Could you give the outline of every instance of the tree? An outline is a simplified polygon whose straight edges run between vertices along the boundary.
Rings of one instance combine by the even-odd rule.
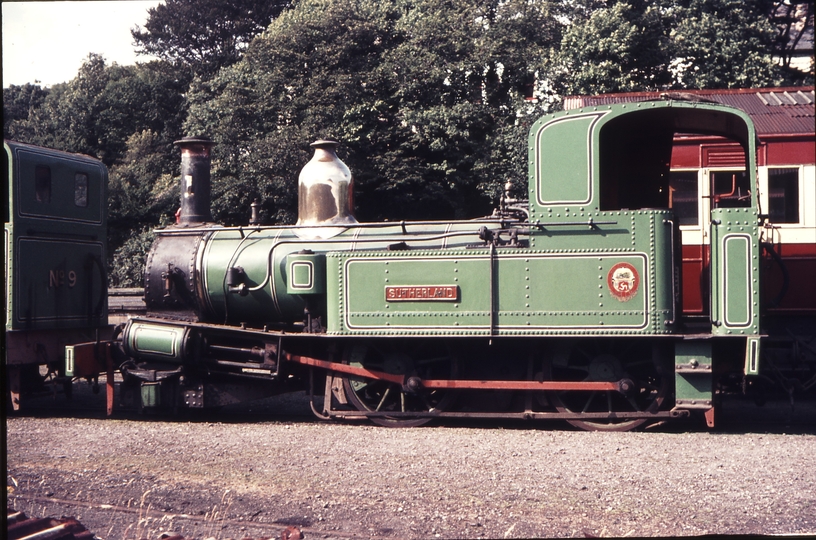
[[[338,138],[343,114],[348,104],[359,100],[362,93],[377,93],[372,77],[366,85],[360,85],[358,73],[376,73],[381,49],[392,37],[385,31],[378,31],[388,8],[373,2],[350,3],[303,2],[277,19],[266,34],[252,43],[242,61],[222,71],[212,81],[195,83],[190,93],[191,106],[186,128],[189,134],[210,134],[216,142],[213,167],[213,208],[216,218],[229,223],[246,222],[250,203],[257,198],[263,203],[263,217],[268,220],[289,219],[295,216],[298,171],[309,158],[309,143],[318,138]]]
[[[44,89],[37,85],[27,83],[21,86],[13,85],[3,89],[3,106],[4,138],[11,138],[9,127],[12,122],[24,121],[36,110],[42,106],[49,93],[48,89]]]
[[[394,122],[369,122],[371,129],[387,128],[390,133],[381,133],[380,140],[389,142],[364,155],[374,155],[365,164],[371,171],[371,181],[361,181],[361,203],[371,196],[377,202],[370,206],[390,217],[429,218],[465,218],[489,212],[508,179],[508,167],[490,158],[511,155],[526,164],[526,144],[504,134],[519,127],[520,117],[545,111],[550,106],[546,98],[533,106],[525,99],[530,95],[534,81],[548,73],[548,51],[560,40],[560,28],[551,2],[452,0],[441,9],[438,2],[415,2],[396,25],[408,37],[386,54],[387,73],[394,73],[392,85],[396,97]],[[514,160],[511,172],[524,174]]]
[[[95,130],[95,120],[100,110],[97,104],[97,97],[103,90],[107,82],[107,74],[104,60],[100,55],[90,54],[87,59],[80,68],[76,78],[69,83],[53,85],[39,107],[31,109],[25,119],[12,121],[8,126],[7,132],[10,137],[20,141],[66,151],[97,156],[98,145]]]
[[[812,0],[803,1],[777,0],[773,2],[771,20],[777,28],[777,33],[774,45],[775,54],[779,59],[783,70],[793,83],[813,84],[813,60],[812,51],[814,27],[814,11],[816,11],[816,2]],[[792,68],[791,64],[796,52],[802,49],[801,45],[806,45],[808,39],[802,40],[809,34],[810,36],[811,56],[810,73],[804,74]]]
[[[114,243],[119,244],[129,231],[147,225],[157,225],[162,222],[167,223],[171,221],[178,206],[178,173],[166,165],[166,151],[160,136],[148,130],[135,133],[128,138],[126,154],[120,163],[109,169],[109,225],[114,234],[119,236]]]
[[[672,43],[671,50],[674,86],[681,88],[743,88],[773,86],[784,78],[773,60],[773,54],[776,30],[769,17],[772,6],[771,0],[679,0],[674,15],[674,25],[671,33]]]
[[[149,15],[144,30],[137,26],[131,31],[138,53],[157,56],[180,69],[184,69],[208,78],[220,69],[236,62],[253,38],[265,31],[271,21],[290,5],[290,0],[166,0],[166,2],[148,10]]]
[[[154,232],[150,228],[132,229],[128,236],[121,245],[111,250],[112,254],[108,266],[108,287],[144,287],[144,271],[146,256],[155,238]]]
[[[109,165],[117,163],[122,159],[126,151],[129,137],[147,130],[155,134],[165,156],[161,161],[165,171],[173,170],[177,165],[177,159],[172,157],[175,152],[172,143],[183,135],[181,129],[186,112],[186,101],[185,97],[188,81],[168,72],[160,61],[134,66],[110,66],[107,70],[107,80],[104,88],[96,97],[98,112],[95,118],[95,131],[98,142],[98,156]]]
[[[670,83],[668,45],[668,38],[670,22],[660,4],[639,0],[616,1],[607,6],[576,12],[565,33],[557,57],[559,62],[560,72],[557,80],[564,94],[590,94],[652,90],[664,87]]]
[[[590,94],[657,90],[673,88],[726,88],[776,85],[784,81],[784,77],[773,61],[775,29],[770,17],[773,6],[773,0],[659,0],[652,2],[641,0],[587,0],[573,10],[557,57],[560,68],[556,84],[562,94]]]
[[[7,125],[5,135],[16,140],[71,152],[82,153],[99,158],[108,166],[114,165],[124,154],[128,137],[144,130],[150,130],[159,135],[167,151],[172,153],[172,142],[180,137],[182,120],[186,112],[185,92],[187,82],[167,73],[158,62],[136,66],[107,66],[102,55],[90,54],[74,79],[69,82],[55,85],[40,99],[41,94],[31,90],[37,98],[22,119],[22,109]]]
[[[369,0],[354,2],[305,0],[276,19],[267,33],[253,41],[242,61],[221,72],[213,80],[194,85],[187,125],[189,133],[210,134],[216,139],[214,185],[216,216],[245,221],[252,198],[261,198],[267,219],[294,218],[297,171],[309,160],[308,143],[318,138],[336,138],[343,143],[340,153],[355,175],[359,219],[468,217],[490,210],[488,195],[505,181],[484,157],[498,154],[492,146],[511,140],[492,136],[517,121],[517,112],[524,107],[527,88],[540,68],[545,49],[557,40],[557,27],[547,2],[453,0],[442,3],[429,1],[381,3]],[[243,207],[239,215],[229,214],[226,208]],[[219,196],[228,197],[229,204],[221,204]]]
[[[172,223],[178,204],[178,174],[172,174],[173,166],[167,165],[167,151],[160,135],[148,130],[130,135],[127,141],[125,154],[119,163],[109,169],[108,205],[109,275],[111,286],[128,287],[141,286],[141,274],[152,235],[149,231],[154,227]]]

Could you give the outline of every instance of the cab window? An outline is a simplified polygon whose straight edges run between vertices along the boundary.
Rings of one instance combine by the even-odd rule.
[[[37,202],[46,204],[50,203],[51,197],[51,171],[50,167],[42,165],[37,165],[35,169],[35,198]]]
[[[77,207],[87,207],[88,201],[88,175],[83,173],[75,173],[75,183],[74,202]]]
[[[670,197],[669,205],[674,211],[680,225],[695,225],[699,224],[698,205],[699,194],[698,191],[698,171],[670,171],[669,185]]]

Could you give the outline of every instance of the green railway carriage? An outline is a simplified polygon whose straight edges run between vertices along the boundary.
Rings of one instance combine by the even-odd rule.
[[[736,109],[708,103],[666,100],[595,107],[543,116],[529,131],[528,200],[507,193],[493,215],[472,221],[379,223],[357,223],[351,211],[351,175],[334,153],[335,142],[317,141],[315,156],[300,175],[300,218],[295,226],[222,228],[210,222],[207,199],[210,141],[203,139],[182,139],[182,212],[179,224],[159,232],[146,267],[145,292],[148,316],[131,319],[122,331],[118,363],[124,371],[123,401],[141,408],[217,405],[288,389],[293,382],[310,380],[314,411],[322,418],[364,416],[384,425],[416,425],[444,416],[498,416],[533,419],[558,418],[587,429],[631,429],[645,422],[703,412],[712,426],[716,409],[715,381],[726,372],[749,378],[762,368],[759,292],[760,220],[756,189],[756,136],[750,118]],[[711,242],[710,265],[703,284],[712,305],[708,319],[683,316],[683,277],[679,228],[669,187],[669,171],[674,137],[688,133],[727,138],[740,144],[745,154],[748,190],[718,194],[707,221]]]
[[[4,179],[8,197],[4,210],[5,256],[5,373],[14,408],[19,406],[20,392],[40,381],[39,366],[48,366],[50,372],[61,372],[65,344],[107,337],[107,280],[105,267],[106,255],[107,168],[97,159],[5,140],[3,158]]]

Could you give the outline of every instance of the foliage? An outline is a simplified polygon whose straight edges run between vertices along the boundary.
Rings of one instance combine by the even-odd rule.
[[[127,151],[121,163],[109,168],[109,225],[116,234],[128,235],[128,231],[148,223],[156,224],[171,222],[178,207],[178,179],[166,172],[165,152],[159,136],[148,130],[129,136],[127,143]]]
[[[652,2],[644,0],[611,0],[607,2],[590,1],[591,6],[574,12],[557,55],[560,69],[557,78],[559,89],[565,94],[589,94],[667,89],[758,87],[773,86],[785,80],[773,57],[776,30],[769,15],[773,8],[772,0],[660,0]]]
[[[573,18],[569,28],[565,33],[558,56],[561,68],[559,81],[566,94],[586,94],[641,91],[663,87],[671,81],[668,69],[669,59],[667,52],[670,21],[657,4],[641,0],[610,2],[611,6],[589,11],[586,15]]]
[[[106,65],[103,56],[90,54],[73,81],[55,85],[47,91],[36,107],[30,107],[25,118],[20,114],[9,123],[5,135],[16,140],[71,152],[87,154],[99,158],[109,167],[121,159],[125,151],[127,138],[132,134],[147,129],[160,135],[166,148],[170,149],[173,140],[179,138],[182,119],[186,112],[184,97],[187,82],[164,70],[160,62],[135,66]]]
[[[809,33],[811,37],[811,47],[813,37],[816,6],[814,0],[799,1],[781,0],[774,0],[771,15],[771,20],[776,27],[777,31],[774,47],[775,53],[781,60],[782,67],[788,77],[797,82],[804,81],[808,84],[813,85],[813,75],[814,61],[811,55],[810,74],[804,75],[791,68],[791,62],[795,51],[800,48],[800,41]]]
[[[137,66],[111,66],[108,70],[108,80],[98,99],[99,112],[96,118],[96,134],[100,144],[100,158],[107,163],[117,163],[126,153],[128,138],[133,134],[148,130],[159,136],[156,142],[166,153],[161,157],[165,172],[173,169],[177,160],[168,160],[173,153],[172,142],[182,136],[181,127],[186,108],[184,93],[186,89],[186,81],[180,81],[164,70],[161,62]]]
[[[13,85],[3,89],[3,108],[4,138],[10,138],[9,126],[12,122],[17,121],[26,120],[33,111],[41,107],[49,93],[48,89],[44,89],[37,85],[27,83],[21,86]]]
[[[134,240],[133,231],[144,230],[157,226],[172,223],[178,204],[178,178],[167,173],[166,154],[160,136],[150,131],[146,130],[129,136],[127,143],[127,150],[121,163],[110,168],[108,197],[109,250],[112,258],[110,268],[115,269],[111,274],[112,285],[121,286],[141,286],[123,284],[132,280],[129,275],[138,266],[137,262],[122,259],[126,255],[144,261],[150,244]]]
[[[263,32],[274,18],[291,3],[287,0],[167,0],[157,6],[148,10],[148,19],[143,30],[138,25],[131,31],[138,53],[155,56],[172,64],[178,69],[201,75],[210,76],[220,69],[236,62],[252,39]]]
[[[100,55],[90,54],[78,72],[77,77],[70,82],[52,86],[41,106],[30,110],[27,118],[10,122],[7,132],[10,137],[20,141],[72,152],[98,156],[95,145],[97,139],[94,129],[94,122],[101,109],[96,105],[96,98],[105,86],[107,79],[104,60]]]
[[[776,31],[768,16],[772,3],[768,0],[687,0],[680,2],[675,14],[677,21],[672,31],[672,61],[675,68],[674,85],[680,88],[743,88],[773,86],[780,77],[779,69],[772,59],[772,55]]]
[[[146,257],[155,236],[151,229],[137,229],[114,251],[108,266],[108,281],[110,287],[142,287],[144,283],[144,268]]]
[[[189,132],[211,134],[217,141],[216,186],[224,180],[241,194],[241,201],[213,202],[217,220],[234,218],[227,210],[237,204],[246,209],[253,198],[261,198],[267,220],[294,216],[297,174],[309,158],[308,142],[318,138],[337,138],[345,143],[340,155],[354,172],[360,219],[463,217],[486,211],[490,203],[483,195],[498,183],[504,183],[480,157],[493,152],[490,146],[507,141],[491,135],[516,122],[516,113],[524,104],[524,91],[533,79],[547,46],[557,42],[557,28],[546,3],[454,0],[440,4],[432,1],[382,3],[366,0],[351,3],[321,0],[303,1],[274,22],[268,32],[254,41],[242,61],[190,92]]]

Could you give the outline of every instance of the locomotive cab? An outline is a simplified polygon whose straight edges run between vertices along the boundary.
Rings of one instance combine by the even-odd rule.
[[[717,334],[759,335],[759,291],[752,285],[758,277],[758,264],[736,261],[756,261],[759,219],[756,195],[756,136],[750,119],[739,111],[703,103],[671,102],[642,102],[619,106],[621,112],[628,107],[632,112],[614,114],[612,107],[597,107],[549,117],[535,130],[531,170],[531,221],[545,218],[556,222],[588,216],[597,221],[624,214],[637,216],[655,212],[672,211],[662,222],[671,229],[671,249],[656,249],[656,257],[671,257],[670,265],[677,277],[672,294],[675,314],[687,327],[698,321],[684,316],[680,287],[697,288],[696,296],[707,304],[709,317],[707,327],[697,329]],[[696,283],[684,279],[679,250],[679,224],[687,215],[690,204],[696,209],[698,200],[683,199],[671,181],[670,167],[674,139],[688,134],[720,137],[736,142],[744,160],[744,172],[729,179],[713,177],[711,202],[703,227],[711,249],[707,275]],[[586,148],[585,160],[567,159],[568,147]],[[563,187],[564,170],[571,167],[570,188]],[[576,170],[574,162],[580,162],[581,168]],[[649,235],[660,235],[655,229]]]
[[[72,342],[104,339],[109,337],[106,268],[107,234],[106,195],[108,174],[105,165],[94,158],[11,141],[4,141],[3,163],[7,200],[4,213],[5,249],[5,368],[14,410],[20,407],[21,391],[41,385],[40,366],[47,367],[49,375],[63,375],[63,357],[65,346]],[[64,387],[70,391],[70,379]]]

